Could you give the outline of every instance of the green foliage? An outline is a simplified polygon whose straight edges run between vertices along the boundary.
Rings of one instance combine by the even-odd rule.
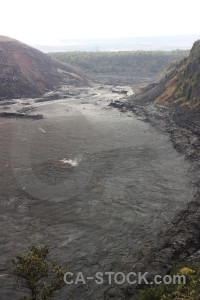
[[[169,292],[168,290],[163,296],[162,294],[161,300],[179,300],[180,298],[183,300],[198,300],[200,295],[198,291],[198,286],[200,283],[200,282],[195,273],[196,273],[195,270],[191,269],[187,267],[183,267],[185,268],[181,268],[179,272],[179,275],[184,275],[186,278],[186,284],[182,284],[178,285],[175,286],[173,291]]]
[[[180,65],[180,69],[178,69],[177,84],[175,85],[177,85],[174,97],[176,99],[180,98],[184,98],[186,102],[190,100],[190,106],[192,107],[200,104],[200,50],[200,40],[195,42],[190,52],[190,54]]]
[[[164,292],[164,288],[163,286],[159,286],[157,287],[151,287],[141,292],[139,297],[138,300],[160,300]]]
[[[182,284],[174,284],[166,285],[162,284],[160,285],[152,286],[141,291],[136,299],[139,300],[199,300],[200,298],[200,281],[199,277],[200,273],[199,263],[192,267],[179,267],[178,271],[173,270],[171,274],[171,275],[176,274],[180,275],[184,275],[186,279],[186,284],[180,283]]]
[[[30,252],[26,254],[23,253],[18,255],[13,261],[14,267],[13,271],[16,278],[17,283],[23,288],[28,290],[29,295],[19,299],[23,300],[48,300],[52,298],[55,294],[57,290],[61,289],[64,285],[63,277],[64,273],[61,267],[55,266],[50,265],[47,259],[49,252],[49,248],[46,244],[45,246],[34,246],[30,248]]]
[[[111,74],[115,73],[119,74],[126,73],[132,74],[134,73],[141,74],[145,74],[150,73],[157,74],[163,72],[165,68],[176,61],[181,60],[184,56],[188,55],[188,51],[183,51],[178,50],[174,51],[132,51],[110,52],[70,52],[50,53],[50,55],[59,60],[69,63],[73,65],[82,68],[86,72],[92,74]]]

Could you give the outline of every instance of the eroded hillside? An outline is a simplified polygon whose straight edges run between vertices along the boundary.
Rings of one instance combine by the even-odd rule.
[[[53,89],[57,85],[62,82],[70,84],[82,84],[85,82],[80,75],[81,71],[73,67],[68,64],[64,64],[33,48],[16,40],[4,36],[0,36],[0,99],[8,99],[26,97],[34,97],[41,96],[45,91]]]

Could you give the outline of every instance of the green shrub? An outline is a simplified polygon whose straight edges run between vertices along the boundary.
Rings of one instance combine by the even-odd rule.
[[[179,267],[178,271],[173,270],[171,274],[172,275],[176,274],[180,275],[184,275],[186,279],[186,284],[172,284],[168,285],[160,284],[162,285],[151,286],[151,287],[141,291],[136,299],[139,300],[199,300],[200,298],[200,278],[199,280],[200,271],[199,264],[197,264],[194,269],[189,267]]]
[[[28,295],[19,299],[23,300],[48,300],[52,298],[55,294],[57,290],[61,289],[64,285],[63,277],[64,273],[61,267],[51,265],[48,261],[47,257],[49,253],[49,248],[46,244],[45,246],[34,246],[30,248],[30,252],[26,254],[23,253],[18,255],[13,261],[14,266],[13,271],[17,283],[23,288],[27,291]]]

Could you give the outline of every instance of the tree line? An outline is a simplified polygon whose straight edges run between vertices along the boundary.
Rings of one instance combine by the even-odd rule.
[[[121,74],[121,73],[132,74],[136,73],[139,74],[158,74],[164,71],[169,65],[181,60],[189,54],[189,51],[174,50],[176,51],[131,51],[109,52],[68,52],[48,53],[53,57],[63,62],[69,63],[74,66],[82,69],[86,72],[90,74],[112,74],[116,73]]]

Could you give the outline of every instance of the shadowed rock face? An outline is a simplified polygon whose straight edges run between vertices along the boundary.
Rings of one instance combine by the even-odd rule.
[[[74,68],[67,64],[62,63],[35,49],[16,40],[4,36],[0,36],[0,83],[1,81],[0,90],[0,99],[7,99],[25,97],[37,97],[42,95],[45,91],[53,89],[57,85],[62,82],[79,85],[84,83],[84,80],[76,73],[80,74],[80,70]]]

